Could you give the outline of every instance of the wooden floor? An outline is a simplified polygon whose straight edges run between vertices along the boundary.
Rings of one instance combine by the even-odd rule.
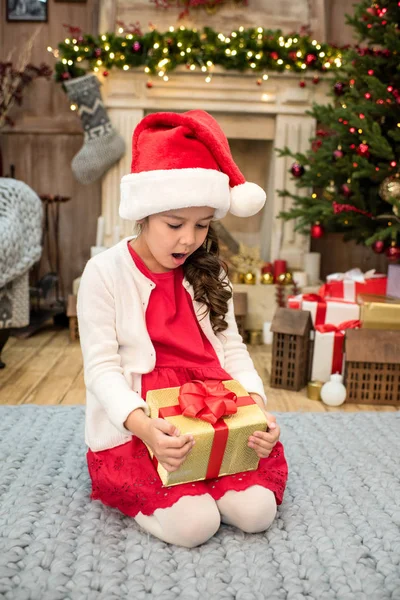
[[[6,364],[6,368],[0,371],[0,404],[20,405],[25,404],[56,405],[66,405],[85,404],[85,390],[82,365],[82,359],[79,342],[70,342],[67,330],[49,325],[28,339],[22,339],[11,337],[3,350],[2,359]],[[269,388],[269,372],[271,360],[270,346],[248,346],[257,369],[264,382],[268,399],[268,407],[271,412],[299,411],[304,412],[311,411],[318,412],[342,410],[347,411],[377,410],[393,411],[397,409],[392,406],[350,404],[346,403],[338,408],[327,407],[322,402],[309,400],[304,389],[299,393]]]

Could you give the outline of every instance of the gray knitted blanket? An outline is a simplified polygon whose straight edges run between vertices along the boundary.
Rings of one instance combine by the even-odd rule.
[[[39,260],[42,252],[41,244],[42,230],[42,215],[43,211],[40,198],[29,186],[22,182],[11,178],[0,178],[0,289],[13,280],[27,272],[33,264]]]
[[[290,472],[286,495],[275,522],[265,534],[248,535],[225,525],[207,544],[192,550],[168,545],[142,532],[130,518],[89,499],[90,486],[85,462],[84,407],[4,407],[0,408],[0,598],[7,600],[140,600],[144,599],[221,600],[373,600],[400,599],[400,487],[399,476],[400,438],[400,413],[353,413],[309,414],[287,413],[279,415]]]

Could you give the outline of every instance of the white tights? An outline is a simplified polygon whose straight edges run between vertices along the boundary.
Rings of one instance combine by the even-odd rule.
[[[228,491],[220,500],[216,501],[208,494],[197,496],[183,496],[171,507],[164,509],[156,509],[152,515],[148,516],[139,512],[135,520],[144,530],[167,543],[192,548],[205,542],[218,531],[221,521],[229,525],[233,525],[246,532],[253,533],[264,531],[269,527],[275,518],[277,507],[273,492],[259,485],[254,485],[243,491]]]

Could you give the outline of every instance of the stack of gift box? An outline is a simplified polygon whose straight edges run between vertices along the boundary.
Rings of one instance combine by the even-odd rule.
[[[400,330],[400,264],[389,265],[388,275],[378,274],[373,271],[362,273],[360,269],[353,269],[345,273],[336,273],[329,276],[317,294],[304,294],[288,298],[288,308],[310,311],[315,331],[311,373],[311,380],[325,382],[329,380],[331,374],[344,372],[344,355],[346,330],[360,328],[388,330]]]

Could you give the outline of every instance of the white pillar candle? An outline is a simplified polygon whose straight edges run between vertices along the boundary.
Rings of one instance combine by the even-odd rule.
[[[117,225],[114,227],[113,236],[112,245],[119,243],[120,239],[120,229],[119,225]]]
[[[320,253],[314,252],[309,252],[304,254],[304,269],[307,275],[308,283],[310,286],[318,284],[320,280],[320,265],[321,257]]]
[[[301,288],[306,287],[308,284],[308,280],[307,273],[304,271],[293,271],[292,275],[293,277],[293,281]]]
[[[265,322],[263,325],[263,343],[268,345],[272,344],[273,338],[273,331],[272,333],[270,329],[271,327],[271,322]]]
[[[105,222],[103,216],[99,216],[97,222],[96,243],[96,247],[102,247],[104,243]]]
[[[96,255],[108,249],[104,246],[92,246],[91,248],[91,252],[90,254],[91,258]]]

